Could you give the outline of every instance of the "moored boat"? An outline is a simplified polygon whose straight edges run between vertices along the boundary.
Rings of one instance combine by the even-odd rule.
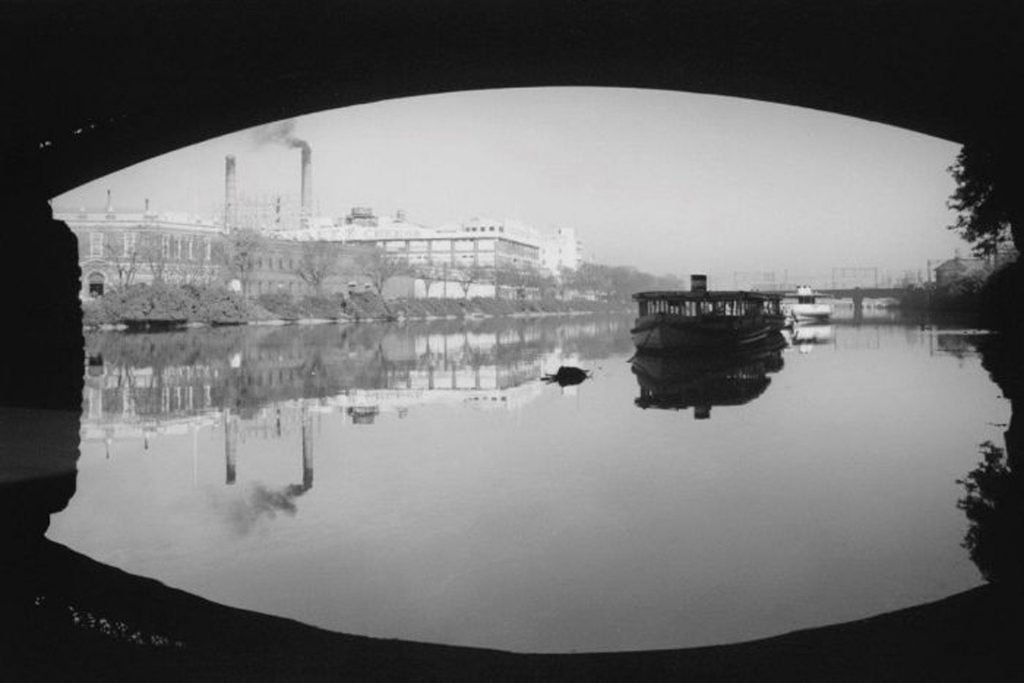
[[[705,275],[694,275],[691,279],[691,289],[687,291],[656,291],[635,293],[632,298],[638,303],[639,314],[631,334],[635,347],[642,352],[666,352],[690,349],[728,349],[756,343],[765,339],[771,333],[779,330],[787,323],[779,295],[757,292],[735,291],[707,291]]]
[[[832,314],[832,305],[818,302],[818,295],[808,286],[798,286],[796,293],[796,303],[788,305],[788,314],[797,322],[810,321],[821,322],[829,319]]]

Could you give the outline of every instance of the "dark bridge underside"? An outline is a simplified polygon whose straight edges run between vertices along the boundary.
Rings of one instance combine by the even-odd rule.
[[[1009,1],[841,0],[830,1],[736,0],[649,2],[642,0],[436,0],[400,3],[377,0],[318,0],[310,2],[59,2],[44,0],[4,5],[0,12],[4,162],[9,172],[51,196],[129,164],[211,137],[268,121],[341,106],[419,94],[483,88],[534,86],[614,86],[671,89],[758,99],[820,109],[886,123],[961,142],[1008,131],[1019,115],[1014,96],[1024,74],[1020,20]]]

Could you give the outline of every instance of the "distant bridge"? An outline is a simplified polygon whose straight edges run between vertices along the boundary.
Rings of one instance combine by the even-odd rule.
[[[852,299],[855,303],[864,299],[899,298],[906,290],[901,287],[848,287],[844,288],[817,288],[813,290],[816,295],[823,298],[844,299]],[[758,291],[789,294],[795,296],[796,294],[795,288],[787,287],[778,288],[768,287],[758,288]]]

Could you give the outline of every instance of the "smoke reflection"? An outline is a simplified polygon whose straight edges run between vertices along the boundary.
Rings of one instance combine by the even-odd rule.
[[[240,535],[246,535],[252,532],[262,519],[275,519],[279,513],[293,517],[297,512],[297,506],[294,500],[309,490],[310,486],[299,484],[292,484],[280,489],[272,489],[257,483],[247,499],[233,501],[229,509],[229,518],[233,528]]]

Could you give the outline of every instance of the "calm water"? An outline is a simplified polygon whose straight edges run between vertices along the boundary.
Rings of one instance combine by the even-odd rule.
[[[632,366],[627,317],[203,330],[149,335],[90,334],[77,494],[51,524],[48,537],[103,562],[219,602],[350,633],[528,651],[648,649],[730,642],[863,617],[943,597],[978,584],[981,578],[960,544],[968,524],[957,506],[960,479],[977,463],[979,441],[1000,439],[1010,409],[980,364],[969,335],[869,318],[804,329],[784,348],[717,365],[658,362]],[[567,388],[538,380],[564,364],[593,370],[590,380]]]

